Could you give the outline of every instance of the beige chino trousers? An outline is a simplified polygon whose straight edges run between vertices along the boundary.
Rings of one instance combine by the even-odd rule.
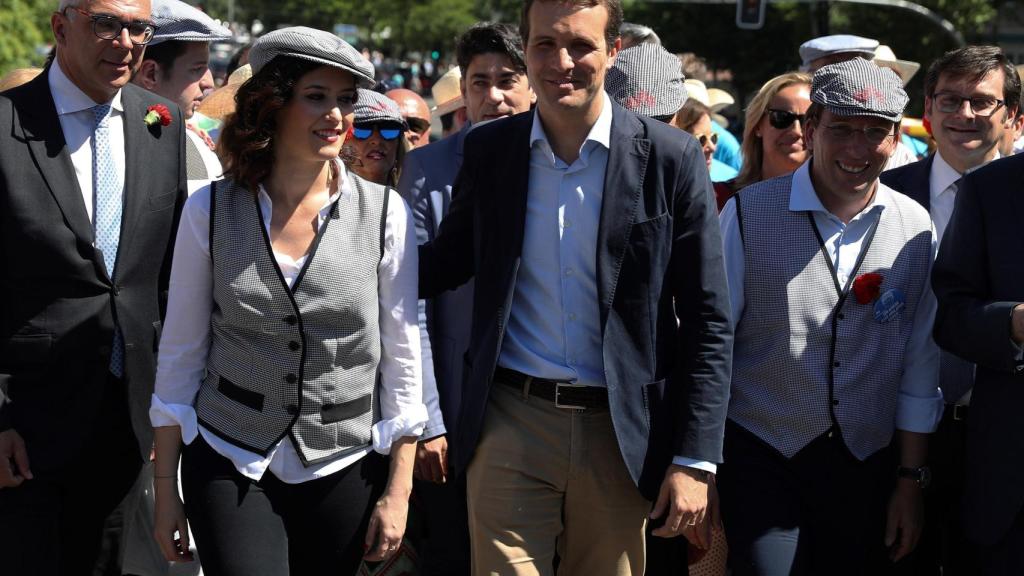
[[[553,576],[556,551],[560,561],[557,572],[559,576],[641,576],[645,571],[644,530],[651,505],[640,493],[630,477],[620,452],[608,409],[573,410],[557,408],[553,404],[501,383],[492,384],[479,445],[466,473],[473,575]]]

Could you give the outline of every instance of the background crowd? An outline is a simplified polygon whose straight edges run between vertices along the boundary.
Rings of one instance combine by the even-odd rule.
[[[878,39],[845,34],[809,37],[787,58],[792,71],[725,84],[700,53],[670,53],[656,22],[626,22],[618,0],[525,0],[509,23],[478,22],[458,30],[447,67],[436,53],[395,57],[347,42],[342,31],[293,26],[255,31],[228,56],[215,49],[238,33],[180,0],[61,0],[51,8],[52,46],[44,66],[12,69],[0,79],[0,190],[4,343],[0,347],[0,554],[13,574],[677,574],[1019,574],[1024,572],[1024,488],[1015,413],[1024,363],[1024,292],[1018,271],[1024,136],[1020,72],[998,46],[965,45],[922,63],[901,59]],[[906,88],[923,74],[921,102]],[[722,87],[761,86],[747,95]]]

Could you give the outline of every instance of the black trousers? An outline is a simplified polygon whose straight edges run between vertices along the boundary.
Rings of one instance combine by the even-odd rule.
[[[1024,573],[1024,510],[1016,518],[1010,529],[999,542],[991,546],[978,546],[976,570],[970,573],[986,576],[1019,576]]]
[[[422,513],[423,537],[418,549],[420,557],[420,572],[422,576],[467,576],[470,571],[470,560],[468,518],[466,495],[466,478],[464,474],[457,477],[449,477],[447,483],[441,484],[415,480],[413,497]]]
[[[861,462],[849,453],[839,433],[824,434],[788,460],[754,435],[730,421],[726,429],[724,455],[725,463],[719,468],[718,481],[723,519],[729,546],[729,560],[734,576],[875,575],[888,562],[883,542],[888,498],[895,481],[895,462],[888,448]]]
[[[205,574],[209,576],[316,576],[324,574],[354,575],[363,556],[367,524],[376,501],[384,491],[387,475],[387,461],[375,452],[345,469],[326,477],[298,484],[285,484],[268,471],[258,483],[241,475],[229,460],[216,453],[199,437],[184,449],[182,464],[182,486],[186,512],[192,529]]]
[[[33,471],[35,476],[18,487],[0,490],[0,573],[21,576],[70,576],[87,575],[120,576],[123,519],[134,514],[132,507],[138,503],[136,480],[142,467],[137,444],[130,421],[124,384],[112,375],[97,380],[104,388],[103,399],[91,430],[82,430],[85,448],[64,469],[53,471]]]

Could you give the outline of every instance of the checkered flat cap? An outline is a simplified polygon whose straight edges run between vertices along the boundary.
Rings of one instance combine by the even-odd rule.
[[[687,92],[684,86],[680,59],[657,44],[642,43],[620,51],[617,55],[613,66],[606,75],[605,88],[611,98],[627,109],[648,117],[661,117],[675,114],[683,105],[687,98]]]
[[[298,26],[275,30],[259,38],[252,46],[249,56],[249,62],[255,75],[268,63],[278,56],[285,56],[302,59],[342,69],[353,74],[359,86],[369,88],[375,84],[373,65],[360,54],[357,50],[340,38],[331,33],[307,27]]]
[[[230,30],[200,10],[180,0],[153,0],[152,5],[151,18],[157,28],[149,45],[156,45],[168,41],[179,41],[206,42],[229,38],[233,35]]]
[[[855,53],[869,59],[873,56],[875,50],[879,45],[879,41],[854,35],[839,34],[815,38],[804,43],[799,48],[799,53],[803,66],[807,66],[815,60],[829,55],[845,53]]]
[[[810,100],[826,107],[832,114],[839,116],[871,116],[885,119],[894,122],[899,122],[902,118],[904,110],[909,100],[899,76],[888,68],[882,68],[864,59],[856,58],[851,60],[825,66],[820,69],[813,75]]]
[[[354,124],[365,124],[389,122],[401,125],[405,131],[409,129],[407,122],[403,116],[397,103],[384,95],[369,89],[359,89],[355,107]]]

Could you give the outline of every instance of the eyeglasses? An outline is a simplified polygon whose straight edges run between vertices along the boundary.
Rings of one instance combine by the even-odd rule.
[[[769,123],[773,128],[781,130],[789,128],[794,122],[799,121],[803,125],[805,122],[806,114],[797,114],[789,111],[774,109],[767,109]]]
[[[152,40],[155,32],[158,27],[150,22],[141,21],[123,22],[114,16],[94,14],[74,6],[68,6],[65,10],[69,8],[91,19],[94,35],[103,40],[114,40],[120,37],[123,30],[128,29],[130,39],[133,44],[146,45]]]
[[[702,148],[708,144],[709,140],[713,145],[717,145],[719,137],[717,133],[713,133],[709,134],[699,134],[701,135],[694,134],[694,136],[698,141]]]
[[[420,118],[411,117],[407,117],[406,120],[411,130],[419,134],[421,134],[427,131],[431,128],[431,124],[429,120],[427,120]]]
[[[988,117],[993,115],[999,108],[1005,104],[1005,101],[989,96],[964,97],[954,93],[948,92],[937,92],[932,95],[933,102],[939,111],[943,113],[954,113],[960,110],[964,101],[968,101],[973,115],[981,117]]]
[[[833,140],[842,143],[851,141],[857,133],[862,133],[867,141],[871,144],[877,146],[881,145],[890,137],[894,135],[893,127],[870,126],[862,129],[858,129],[846,124],[833,124],[825,127]]]
[[[375,130],[379,133],[382,139],[389,141],[397,139],[401,135],[402,130],[398,128],[382,128],[376,125],[372,125],[368,127],[353,127],[352,134],[358,140],[366,140],[370,138]]]

